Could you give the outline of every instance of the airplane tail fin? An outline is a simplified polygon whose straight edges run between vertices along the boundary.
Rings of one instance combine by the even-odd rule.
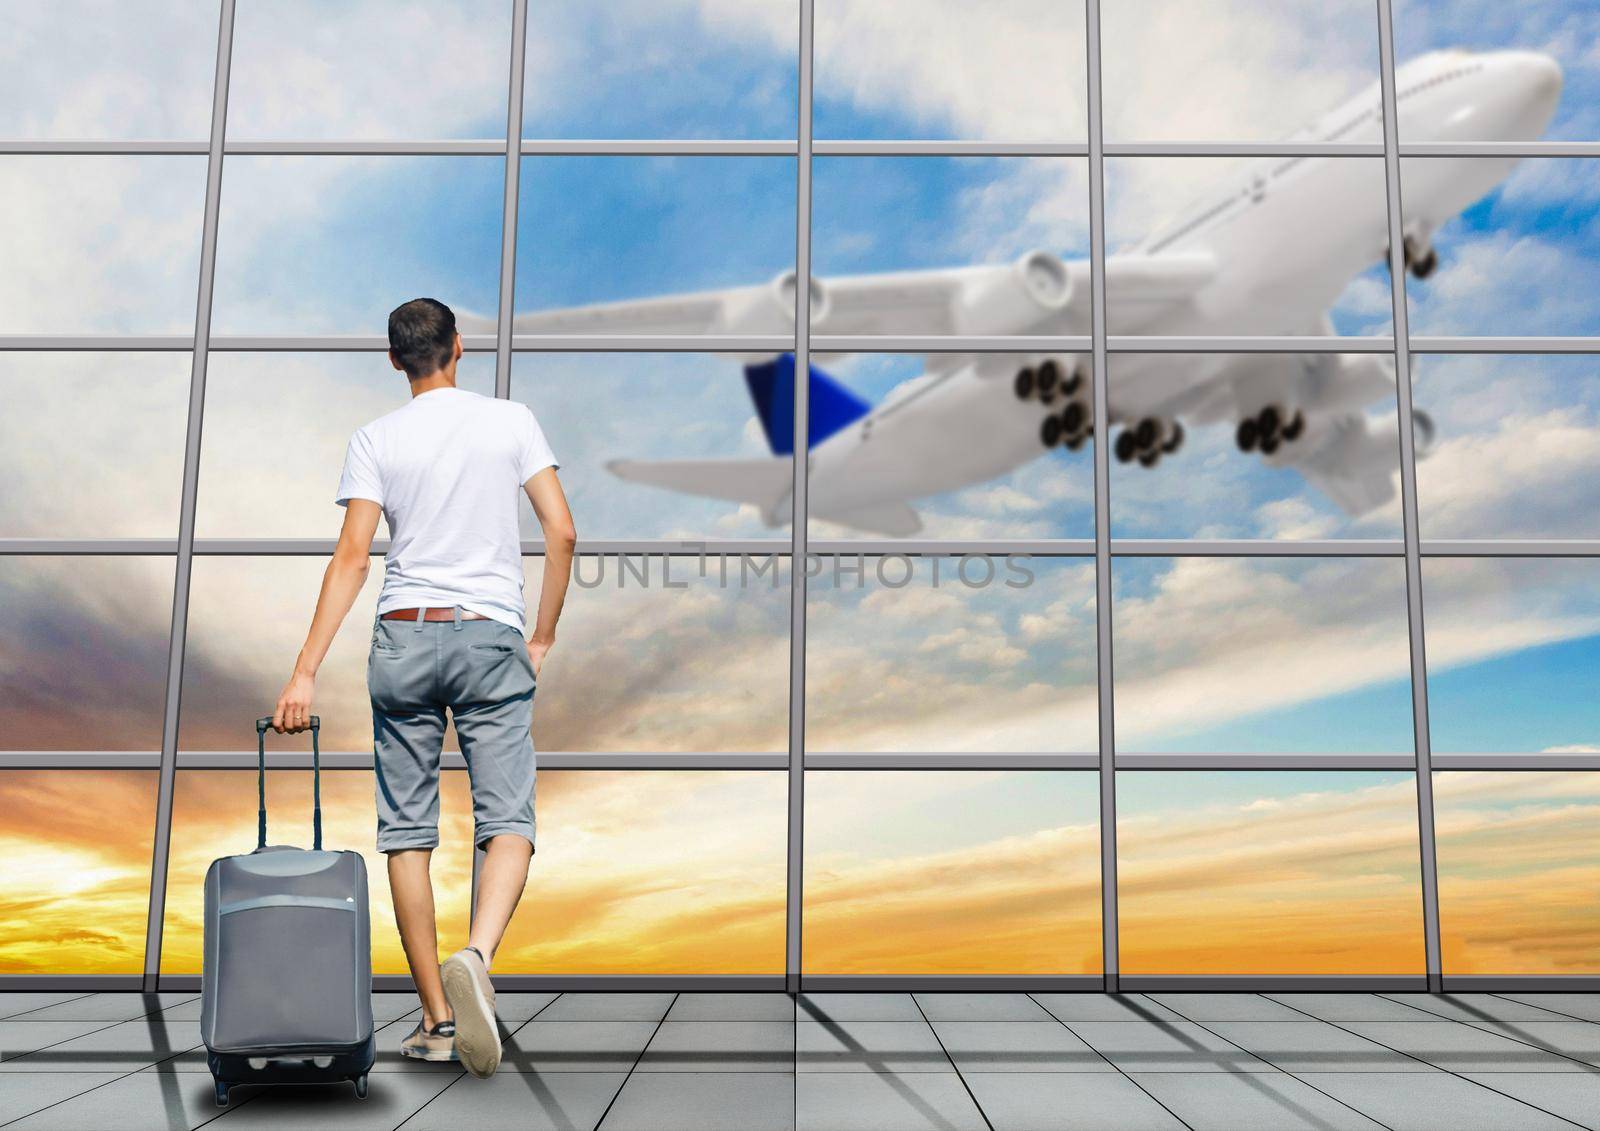
[[[794,421],[793,410],[795,359],[792,354],[783,354],[768,362],[744,367],[747,386],[774,456],[792,455],[794,448]],[[827,373],[811,365],[808,390],[809,418],[807,450],[868,413],[872,406]]]
[[[613,460],[606,464],[609,471],[623,479],[691,494],[758,506],[767,525],[780,525],[788,515],[779,511],[791,491],[793,468],[789,458],[754,459],[655,461]]]

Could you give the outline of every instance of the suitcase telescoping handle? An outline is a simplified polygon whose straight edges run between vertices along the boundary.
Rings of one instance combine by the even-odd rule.
[[[267,840],[267,822],[265,796],[265,732],[274,724],[271,716],[256,720],[256,728],[258,736],[258,849],[265,849]],[[319,739],[320,717],[312,714],[309,721],[312,741],[313,765],[313,814],[314,850],[320,851],[322,847],[322,819],[320,803],[320,762]]]

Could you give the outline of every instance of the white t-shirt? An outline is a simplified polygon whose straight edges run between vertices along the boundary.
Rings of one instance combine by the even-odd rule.
[[[357,430],[350,441],[336,501],[343,506],[352,498],[370,499],[382,506],[392,537],[377,612],[403,608],[457,606],[524,630],[524,584],[518,518],[522,486],[542,469],[559,466],[532,411],[522,404],[448,387],[426,391],[402,407]]]

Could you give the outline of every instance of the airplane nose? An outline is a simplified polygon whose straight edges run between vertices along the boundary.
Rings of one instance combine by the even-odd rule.
[[[1514,81],[1529,116],[1537,119],[1541,132],[1554,112],[1563,88],[1563,72],[1558,62],[1551,55],[1535,52],[1515,52],[1510,59],[1515,77]]]

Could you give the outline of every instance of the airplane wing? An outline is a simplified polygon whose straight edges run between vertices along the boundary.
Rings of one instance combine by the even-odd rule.
[[[792,483],[793,466],[790,457],[753,459],[640,461],[636,460],[610,460],[606,468],[622,479],[697,495],[758,506],[767,525],[780,525],[785,516],[778,514],[778,508],[787,499]]]

